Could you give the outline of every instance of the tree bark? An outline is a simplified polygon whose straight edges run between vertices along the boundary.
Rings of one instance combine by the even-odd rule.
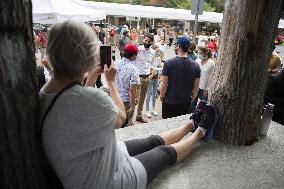
[[[221,34],[219,53],[214,74],[214,79],[210,94],[210,100],[212,105],[216,107],[220,117],[219,125],[214,131],[214,138],[227,144],[238,145],[250,145],[257,141],[257,134],[260,124],[261,112],[263,100],[264,90],[267,80],[268,73],[267,72],[268,63],[271,56],[273,43],[278,24],[280,17],[281,9],[284,5],[283,0],[227,0],[225,3],[225,9]]]
[[[37,119],[38,106],[36,68],[34,53],[34,48],[32,32],[32,6],[30,0],[1,0],[0,3],[0,78],[0,168],[0,184],[1,188],[14,189],[22,188],[23,189],[46,188],[46,184],[41,166],[40,153],[41,153]]]

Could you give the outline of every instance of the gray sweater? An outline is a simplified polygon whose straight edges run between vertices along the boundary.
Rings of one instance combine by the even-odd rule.
[[[146,170],[139,160],[129,156],[124,142],[117,142],[114,130],[116,121],[118,114],[118,109],[112,100],[106,93],[95,88],[87,87],[83,87],[76,85],[64,92],[58,99],[49,113],[45,121],[42,132],[44,149],[46,153],[47,157],[65,188],[70,189],[78,189],[82,188],[91,189],[121,189],[141,189],[146,188],[147,178]],[[56,94],[46,94],[40,92],[41,117],[55,95]]]

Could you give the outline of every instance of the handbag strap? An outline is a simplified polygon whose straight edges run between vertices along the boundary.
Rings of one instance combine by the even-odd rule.
[[[40,134],[42,131],[44,122],[47,116],[51,110],[53,106],[61,94],[67,90],[67,89],[71,88],[76,85],[78,84],[78,85],[82,86],[81,83],[77,82],[73,82],[71,83],[66,86],[60,91],[56,94],[56,95],[52,100],[44,114],[41,121],[40,126]]]

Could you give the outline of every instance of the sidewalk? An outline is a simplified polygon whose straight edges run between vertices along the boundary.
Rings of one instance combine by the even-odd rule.
[[[213,140],[205,143],[200,143],[195,147],[190,155],[184,161],[165,169],[148,185],[147,189],[248,189],[284,189],[284,126],[276,123],[272,122],[267,136],[262,139],[258,142],[251,146],[231,146],[222,144]],[[121,141],[134,138],[145,137],[153,134],[157,134],[170,129],[178,127],[188,122],[189,115],[157,121],[146,124],[140,124],[135,126],[116,130],[117,139]]]

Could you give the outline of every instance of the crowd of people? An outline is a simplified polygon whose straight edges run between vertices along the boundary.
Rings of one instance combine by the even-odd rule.
[[[216,59],[218,55],[218,35],[216,31],[209,37],[202,32],[198,38],[197,48],[193,40],[191,32],[187,31],[180,36],[174,37],[168,33],[165,27],[156,32],[149,31],[143,35],[142,44],[133,42],[133,38],[139,40],[130,33],[127,24],[122,28],[117,45],[120,52],[121,59],[115,61],[109,66],[99,66],[99,47],[107,43],[106,36],[100,27],[91,27],[85,24],[69,20],[62,23],[55,24],[47,34],[45,29],[35,36],[35,41],[40,52],[46,75],[40,91],[42,138],[47,159],[62,184],[67,188],[144,188],[164,168],[187,157],[195,144],[201,140],[211,139],[213,130],[217,123],[218,117],[216,110],[207,103]],[[158,116],[156,105],[158,95],[162,105],[162,118],[164,119],[192,113],[187,124],[176,129],[168,131],[159,135],[151,135],[150,137],[125,141],[116,141],[114,129],[133,125],[134,114],[137,110],[136,121],[143,123],[148,122],[143,115],[144,104],[146,103],[146,117]],[[270,61],[268,71],[271,75],[265,98],[266,102],[274,103],[277,117],[283,117],[283,86],[283,71],[280,57],[274,52]],[[167,60],[165,57],[166,51],[173,43],[176,56]],[[101,73],[105,75],[107,86],[103,86],[100,80]],[[193,133],[184,140],[180,140],[191,131]],[[284,121],[280,119],[273,118],[279,122]]]
[[[164,99],[160,98],[163,104],[162,117],[167,118],[192,112],[197,104],[198,98],[202,100],[207,101],[209,82],[211,76],[214,68],[214,56],[216,59],[218,44],[218,36],[217,31],[213,33],[211,38],[202,33],[198,38],[198,50],[193,40],[193,34],[187,30],[181,35],[176,34],[176,32],[169,32],[164,25],[158,29],[149,28],[145,29],[142,41],[138,43],[138,37],[135,30],[130,30],[126,23],[120,30],[115,29],[107,31],[118,33],[120,37],[117,43],[113,43],[119,50],[121,59],[114,62],[116,66],[125,65],[125,62],[130,61],[137,70],[125,70],[125,66],[117,70],[118,72],[116,80],[120,95],[124,102],[128,115],[128,120],[125,126],[129,125],[133,125],[133,116],[135,109],[137,112],[136,121],[143,123],[149,122],[143,117],[143,110],[146,99],[146,110],[145,114],[149,118],[160,115],[156,108],[156,102],[160,94]],[[189,91],[186,95],[183,88],[189,84],[187,80],[187,72],[180,80],[175,80],[174,75],[179,75],[178,71],[166,73],[171,75],[166,75],[165,71],[169,63],[175,60],[168,60],[167,63],[165,58],[166,50],[175,43],[174,52],[178,55],[178,47],[184,48],[185,51],[183,56],[190,60],[192,64],[201,69],[198,78],[201,78],[201,85],[194,88],[194,84],[190,84]],[[45,52],[47,44],[47,29],[45,28],[35,36],[36,46],[41,55],[41,61],[44,66],[45,77],[47,81],[51,78],[52,70],[52,66],[48,64],[45,56]],[[107,45],[107,34],[101,27],[93,25],[89,25],[97,36],[99,46]],[[166,110],[167,108],[166,104],[173,104],[186,103],[187,111],[181,111],[180,113],[169,116]],[[125,50],[132,53],[134,45],[138,49],[135,57],[129,57],[129,53],[125,53]],[[173,100],[165,94],[179,98],[185,98],[179,96],[191,96],[196,93],[191,99],[186,98],[178,100]],[[103,87],[101,76],[98,76],[95,86],[99,88]],[[162,87],[168,85],[168,92]],[[172,89],[175,94],[169,94]],[[183,91],[176,95],[177,91]],[[180,88],[175,88],[180,84]],[[132,44],[131,49],[128,45]],[[183,41],[181,45],[179,41]],[[190,80],[194,81],[194,77]],[[136,99],[131,101],[130,99]]]
[[[98,44],[99,46],[112,44],[117,47],[120,53],[120,60],[115,61],[115,66],[125,65],[128,60],[134,65],[132,72],[125,70],[124,66],[117,70],[119,73],[116,80],[120,95],[123,100],[127,112],[128,118],[123,127],[133,125],[133,116],[136,109],[137,113],[135,121],[143,123],[149,122],[144,116],[145,114],[148,119],[154,116],[159,116],[159,111],[157,111],[157,100],[160,98],[162,105],[162,118],[168,118],[193,112],[199,100],[207,102],[208,98],[208,91],[212,78],[216,59],[218,55],[219,35],[217,29],[209,35],[204,32],[199,33],[195,43],[193,40],[193,33],[187,29],[181,34],[174,31],[169,31],[163,24],[161,28],[156,29],[149,27],[141,32],[131,28],[126,24],[119,28],[110,28],[105,31],[99,26],[88,24],[98,37]],[[172,75],[167,75],[166,71],[168,66],[175,61],[174,58],[166,60],[166,53],[167,49],[171,49],[172,44],[175,44],[175,52],[177,57],[185,55],[179,55],[178,47],[185,48],[186,57],[195,64],[197,64],[200,70],[198,85],[186,83],[187,76],[182,77],[177,70],[170,68]],[[40,57],[44,68],[41,67],[40,73],[44,73],[45,77],[43,77],[41,86],[51,78],[52,69],[45,56],[45,52],[47,44],[47,29],[45,28],[35,35],[36,51],[40,51]],[[277,74],[282,68],[281,58],[278,54],[278,52],[274,50],[268,66],[268,74]],[[170,105],[177,104],[183,104],[186,111],[183,111],[178,108],[166,108]],[[101,76],[98,76],[95,86],[99,88],[105,89],[101,80]],[[119,40],[108,43],[107,36],[112,36],[114,40],[115,34],[119,34]],[[132,49],[136,46],[138,50],[135,57],[129,57],[129,53],[125,53],[125,51],[136,52]],[[171,99],[171,95],[177,98],[183,98],[180,96],[190,96],[192,99],[175,100]],[[167,112],[167,109],[176,109],[179,113],[171,115]],[[191,93],[186,94],[183,86],[190,86]],[[279,44],[283,41],[281,33],[276,38]],[[185,43],[179,44],[182,39],[188,39]],[[186,79],[176,80],[176,75]],[[138,40],[139,36],[143,34],[143,39]],[[146,112],[142,110],[146,104]],[[174,63],[175,66],[180,65]],[[132,43],[132,46],[127,46]],[[170,93],[173,89],[173,94]]]
[[[199,65],[187,57],[187,51],[190,46],[189,40],[185,37],[179,38],[174,48],[178,57],[165,62],[162,70],[157,63],[157,58],[161,60],[160,54],[153,53],[151,49],[154,39],[153,35],[149,34],[145,35],[142,45],[138,47],[133,44],[125,45],[122,59],[108,66],[106,65],[102,68],[99,64],[99,39],[93,30],[85,24],[69,20],[62,23],[55,24],[48,33],[48,43],[46,49],[47,63],[51,69],[51,78],[40,90],[40,114],[42,137],[42,144],[51,169],[61,185],[65,188],[112,188],[135,189],[146,188],[147,183],[151,182],[160,171],[170,165],[180,161],[187,157],[196,143],[201,140],[209,140],[217,123],[218,116],[216,110],[211,106],[202,101],[196,107],[187,124],[160,134],[142,138],[125,141],[116,141],[114,129],[127,125],[126,121],[130,119],[129,113],[133,113],[136,103],[138,103],[138,113],[137,118],[143,123],[142,108],[151,80],[155,80],[156,72],[162,71],[162,80],[161,99],[167,108],[163,116],[168,117],[179,114],[169,107],[174,106],[183,111],[188,110],[192,94],[196,96],[198,91],[198,83],[201,71]],[[98,76],[104,72],[108,88],[108,93],[94,87]],[[179,95],[174,95],[174,90],[178,90]],[[185,92],[183,85],[189,85]],[[177,87],[174,82],[182,82]],[[147,94],[154,95],[151,91]],[[188,133],[193,133],[185,138]],[[193,75],[186,79],[187,75]],[[136,94],[140,94],[138,100]],[[156,53],[157,48],[153,48]]]
[[[136,83],[138,91],[134,92],[127,91],[128,94],[133,94],[137,100],[133,101],[131,110],[129,113],[132,115],[136,103],[138,104],[136,121],[147,123],[147,121],[142,115],[145,98],[146,98],[146,116],[150,119],[152,115],[158,117],[158,113],[156,109],[156,102],[157,92],[159,91],[162,104],[162,118],[168,118],[186,114],[194,110],[197,103],[198,98],[206,102],[211,79],[215,64],[213,60],[217,53],[217,47],[216,38],[209,41],[205,39],[202,39],[203,46],[198,46],[198,56],[196,53],[196,45],[192,42],[191,34],[180,36],[175,41],[175,46],[174,50],[177,57],[166,61],[165,56],[166,50],[171,44],[166,44],[167,32],[163,26],[159,32],[152,34],[150,33],[146,34],[143,40],[143,45],[138,46],[136,54],[137,54],[132,63],[137,69],[135,77],[140,79],[140,83]],[[120,41],[121,46],[120,49],[125,49],[120,51],[122,59],[121,63],[130,60],[122,56],[126,53],[123,51],[129,48],[127,44],[131,43],[125,30]],[[117,83],[125,83],[125,88],[130,89],[131,79],[128,75],[134,76],[134,74],[119,70],[118,73],[128,77],[128,79],[117,77]],[[150,101],[152,98],[152,109],[150,112]],[[132,116],[130,116],[129,123],[132,124]],[[197,75],[191,79],[188,75]],[[214,43],[213,47],[210,49],[210,43]],[[191,65],[187,68],[184,68],[185,65]],[[187,91],[184,86],[188,86]],[[191,108],[192,101],[194,105]],[[199,77],[201,81],[199,85]],[[171,112],[175,109],[175,113]]]

